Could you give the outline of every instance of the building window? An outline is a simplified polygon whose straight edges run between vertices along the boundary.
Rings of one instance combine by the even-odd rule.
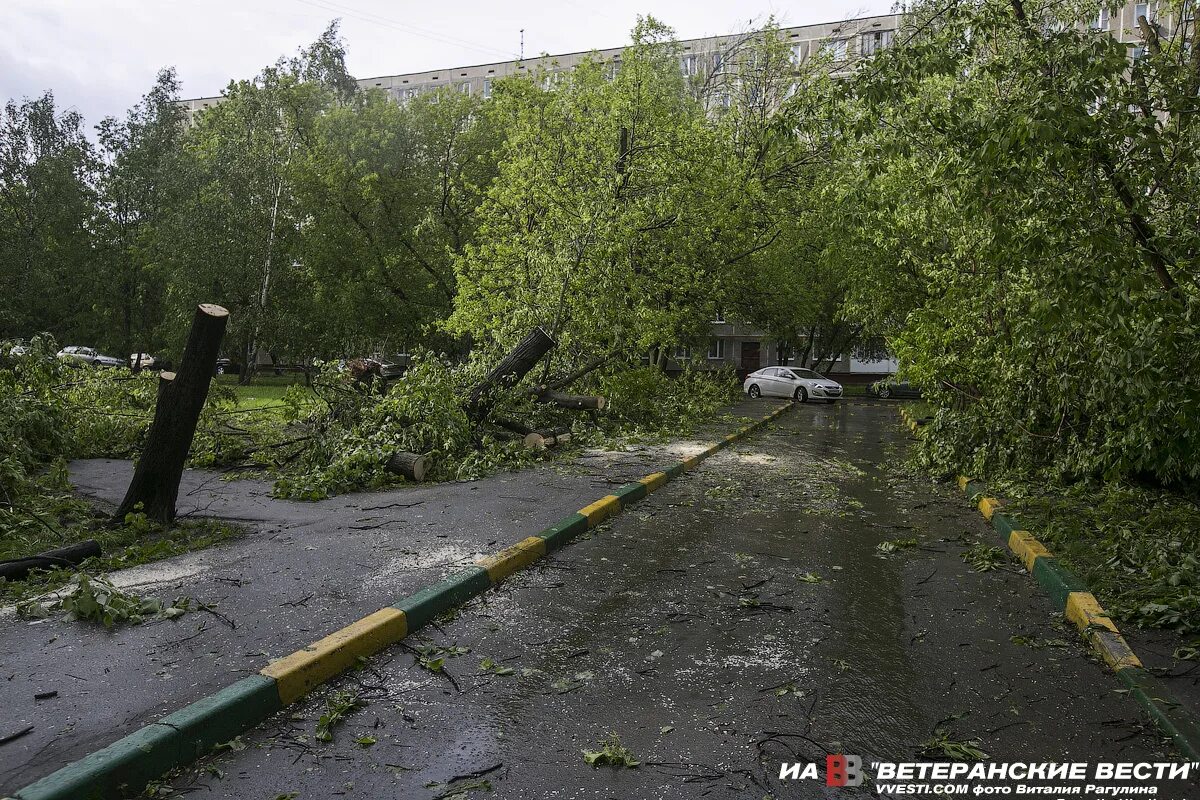
[[[1145,2],[1143,3],[1135,3],[1134,10],[1133,22],[1135,30],[1138,29],[1140,16],[1145,16],[1148,23],[1153,23],[1157,16],[1157,2]]]
[[[1107,6],[1102,6],[1098,11],[1097,16],[1091,20],[1091,28],[1097,30],[1107,30],[1109,26],[1109,11]]]
[[[832,39],[824,42],[821,49],[822,53],[836,61],[845,61],[847,53],[847,39]]]
[[[492,85],[491,80],[485,78],[483,81],[482,96],[486,99],[491,97],[492,89]]]
[[[679,361],[684,361],[689,359],[691,355],[690,348],[683,346],[676,346],[673,355],[674,360]]]
[[[698,57],[692,53],[681,58],[681,71],[684,77],[692,77],[696,75],[698,71]]]
[[[725,340],[718,338],[710,340],[708,355],[708,360],[721,360],[725,358]]]
[[[719,52],[713,54],[712,58],[713,68],[713,73],[717,74],[721,72],[723,67],[724,62],[723,55]]]
[[[791,60],[794,65],[799,65],[803,59],[803,47],[802,43],[796,43],[791,45]]]
[[[1144,46],[1137,46],[1132,49],[1132,58],[1135,62],[1145,57],[1148,49]]]
[[[468,82],[463,82],[460,86],[460,91],[467,95],[471,95],[471,84]]]
[[[862,35],[860,51],[863,57],[868,57],[889,46],[892,41],[893,31],[874,31]]]

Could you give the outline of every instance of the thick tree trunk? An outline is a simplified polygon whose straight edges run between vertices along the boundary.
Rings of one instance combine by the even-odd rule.
[[[599,396],[571,395],[553,391],[544,391],[535,396],[535,401],[542,403],[552,403],[564,408],[579,410],[583,409],[602,410],[606,407],[606,398]]]
[[[397,451],[391,455],[384,468],[391,473],[401,475],[410,480],[422,482],[429,469],[431,460],[429,456],[405,451]]]
[[[466,407],[467,413],[473,420],[478,421],[487,416],[492,404],[494,392],[512,388],[555,346],[555,341],[540,327],[535,329],[523,338],[517,345],[487,376],[470,394]]]
[[[126,495],[114,517],[118,520],[135,511],[139,505],[148,518],[166,525],[173,521],[179,484],[201,411],[206,400],[228,318],[228,310],[216,305],[202,304],[197,309],[177,373],[161,372],[155,417]]]
[[[101,555],[101,547],[94,539],[65,547],[47,551],[34,556],[0,562],[0,577],[9,580],[22,580],[34,569],[52,569],[76,565],[90,557],[97,557]]]

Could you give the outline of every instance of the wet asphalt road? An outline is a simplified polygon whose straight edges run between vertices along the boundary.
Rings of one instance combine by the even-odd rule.
[[[872,790],[828,790],[818,783],[778,781],[780,761],[823,761],[826,753],[854,753],[870,760],[912,760],[940,730],[950,740],[973,740],[996,761],[1154,761],[1174,757],[1113,677],[1092,659],[1030,578],[1008,557],[996,571],[974,572],[960,556],[973,543],[999,544],[995,535],[957,494],[905,468],[908,441],[889,404],[800,405],[765,431],[732,447],[576,542],[269,721],[227,751],[167,781],[178,791],[197,798],[413,798],[739,798],[845,796]],[[641,763],[635,770],[589,767],[582,756],[613,731]],[[331,695],[347,692],[364,702],[322,743],[313,734]],[[416,664],[418,646],[442,647],[446,670],[434,673]],[[1160,797],[1185,797],[1184,786],[1160,784]],[[481,670],[484,658],[512,674]]]
[[[180,492],[179,512],[240,521],[249,531],[244,537],[206,550],[115,573],[113,581],[140,594],[171,600],[182,594],[215,606],[216,613],[193,612],[178,618],[110,631],[57,619],[31,622],[17,618],[10,608],[0,610],[0,737],[32,726],[32,732],[0,747],[0,797],[5,795],[267,665],[269,660],[295,651],[326,634],[430,584],[481,557],[540,530],[623,484],[699,451],[709,441],[744,422],[746,413],[763,416],[781,403],[744,402],[696,436],[658,445],[637,445],[618,451],[594,451],[473,482],[435,484],[338,497],[316,503],[280,501],[270,497],[270,484],[257,481],[224,481],[219,473],[187,470]],[[81,492],[109,504],[121,500],[133,469],[129,461],[90,460],[71,464],[71,480]],[[36,694],[58,692],[53,698],[38,700]]]

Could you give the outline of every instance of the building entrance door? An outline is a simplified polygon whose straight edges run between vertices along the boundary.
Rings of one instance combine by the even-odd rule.
[[[741,343],[740,362],[740,373],[743,378],[747,375],[759,369],[761,365],[761,343],[757,341],[745,341]]]

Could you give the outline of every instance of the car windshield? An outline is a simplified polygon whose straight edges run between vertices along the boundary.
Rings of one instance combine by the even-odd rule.
[[[812,370],[804,369],[793,369],[792,371],[797,377],[805,379],[820,379],[823,377]]]

